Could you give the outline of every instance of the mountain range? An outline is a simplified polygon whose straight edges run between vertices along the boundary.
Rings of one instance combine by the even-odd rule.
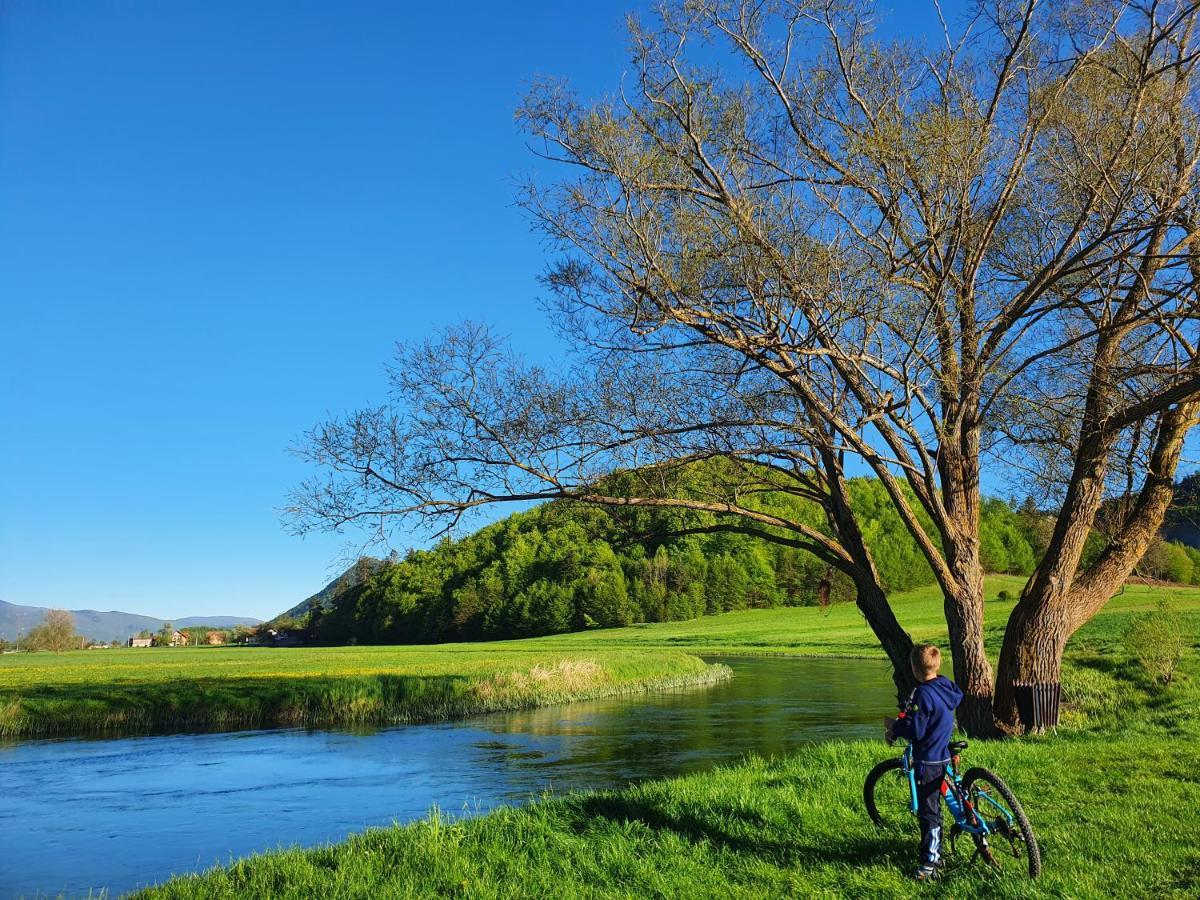
[[[119,611],[86,610],[69,610],[75,620],[76,631],[91,641],[125,640],[143,630],[159,631],[167,621],[177,628],[192,627],[226,628],[241,624],[257,626],[262,620],[240,616],[197,616],[174,619],[158,618]],[[41,623],[47,608],[14,604],[0,600],[0,636],[11,641]]]

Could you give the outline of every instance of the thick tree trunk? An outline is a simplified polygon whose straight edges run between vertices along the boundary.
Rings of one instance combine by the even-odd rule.
[[[893,670],[892,676],[896,686],[898,702],[904,702],[915,685],[910,663],[910,656],[913,642],[910,636],[899,624],[877,579],[869,577],[855,577],[856,595],[856,604],[890,660]]]
[[[1027,733],[1044,730],[1045,724],[1031,719],[1028,706],[1023,710],[1018,696],[1019,692],[1049,691],[1057,693],[1060,685],[1063,651],[1073,629],[1063,614],[1063,603],[1053,601],[1038,603],[1026,602],[1025,595],[1013,611],[1006,630],[1000,658],[994,708],[997,729],[1004,734]]]
[[[965,411],[977,410],[978,400],[974,393],[969,393],[963,405],[949,404],[949,421],[957,424],[940,450],[938,465],[947,519],[941,530],[944,556],[949,576],[943,583],[944,606],[953,661],[954,680],[965,694],[956,715],[959,726],[968,736],[984,738],[994,736],[993,703],[993,674],[984,643],[984,588],[979,536],[980,495],[979,484],[979,430],[967,421]]]
[[[993,715],[993,673],[985,651],[983,636],[983,598],[982,577],[981,572],[978,578],[964,584],[954,592],[946,592],[944,606],[952,652],[954,680],[965,694],[957,713],[958,726],[969,736],[984,738],[994,736]]]
[[[1018,701],[1019,692],[1032,686],[1058,686],[1066,642],[1075,631],[1092,618],[1122,586],[1157,535],[1172,499],[1175,475],[1185,439],[1200,410],[1200,404],[1189,401],[1166,412],[1159,423],[1146,476],[1134,506],[1098,560],[1085,572],[1076,574],[1083,543],[1099,506],[1104,467],[1091,465],[1082,477],[1079,470],[1067,498],[1076,505],[1063,513],[1046,558],[1026,587],[1006,627],[997,681],[995,712],[998,730],[1011,734],[1041,730],[1043,724],[1031,719]],[[1072,527],[1062,526],[1067,519]]]

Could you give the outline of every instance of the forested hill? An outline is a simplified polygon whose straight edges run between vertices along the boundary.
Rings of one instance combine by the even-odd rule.
[[[617,511],[555,502],[510,516],[465,538],[389,560],[363,559],[316,595],[274,620],[273,625],[301,629],[316,643],[413,643],[514,638],[649,621],[681,620],[735,609],[818,604],[823,581],[833,602],[853,599],[850,582],[808,553],[743,535],[722,533],[656,538],[682,526],[712,523],[711,517],[642,509]],[[932,573],[877,480],[863,478],[850,481],[851,495],[887,591],[894,592],[932,583]],[[1029,574],[1049,538],[1054,520],[1027,503],[1018,509],[996,498],[984,502],[981,525],[983,564],[990,573]],[[1139,574],[1179,582],[1200,581],[1200,551],[1160,540],[1147,554]],[[776,509],[821,528],[822,518],[815,506],[789,495],[771,494],[765,501]],[[1103,548],[1104,540],[1094,533],[1085,552],[1085,563]],[[629,544],[629,535],[643,536]]]
[[[720,533],[656,539],[680,523],[679,514],[641,510],[616,512],[575,504],[550,503],[509,517],[459,541],[445,541],[429,551],[414,551],[402,560],[364,560],[289,615],[318,643],[411,643],[522,637],[648,621],[678,620],[743,608],[816,604],[824,580],[833,602],[852,598],[849,582],[808,553],[743,535]],[[932,574],[877,481],[856,478],[849,488],[887,590],[898,591],[932,582]],[[1031,572],[1036,552],[1030,538],[1038,529],[1002,500],[988,500],[983,513],[983,557],[990,572]],[[820,526],[821,512],[806,502],[780,493],[769,498],[773,507],[789,506],[792,515]],[[631,534],[644,536],[634,543],[621,543]],[[702,518],[688,513],[690,525]]]

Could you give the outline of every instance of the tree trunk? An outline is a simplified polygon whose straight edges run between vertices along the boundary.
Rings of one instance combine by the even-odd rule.
[[[994,736],[993,707],[993,673],[985,651],[983,636],[983,600],[982,577],[980,573],[976,584],[966,583],[958,591],[946,593],[944,606],[952,652],[954,680],[965,694],[957,712],[958,724],[968,736],[983,738]]]
[[[1178,405],[1165,413],[1158,425],[1146,477],[1132,509],[1098,560],[1083,574],[1076,571],[1083,543],[1099,506],[1104,468],[1093,465],[1085,478],[1078,474],[1067,499],[1077,503],[1070,516],[1060,514],[1060,521],[1070,518],[1075,524],[1069,528],[1059,526],[1040,568],[1027,585],[1009,621],[1000,658],[995,711],[998,730],[1011,734],[1040,730],[1040,725],[1022,713],[1017,693],[1032,685],[1059,685],[1064,649],[1071,635],[1094,616],[1123,585],[1159,531],[1173,496],[1175,475],[1185,439],[1200,410],[1200,403],[1193,401]],[[1083,515],[1079,508],[1092,510],[1090,518]]]
[[[993,704],[993,674],[984,643],[984,589],[979,534],[980,499],[979,458],[979,428],[969,421],[978,407],[978,399],[974,391],[968,391],[964,402],[948,402],[948,422],[956,424],[940,448],[938,463],[946,519],[941,528],[944,558],[949,577],[943,582],[944,606],[953,661],[954,680],[965,694],[956,715],[959,726],[968,736],[986,738],[994,735]]]
[[[856,604],[890,660],[893,670],[892,676],[896,687],[898,702],[903,702],[916,685],[911,670],[910,658],[913,642],[910,636],[899,624],[877,579],[866,577],[855,577]]]
[[[1027,602],[1025,594],[1014,609],[1006,629],[1000,659],[994,709],[997,730],[1005,734],[1028,733],[1044,730],[1045,723],[1031,718],[1028,707],[1023,710],[1018,695],[1021,691],[1046,690],[1057,691],[1061,683],[1061,670],[1063,651],[1073,629],[1063,614],[1063,601]]]

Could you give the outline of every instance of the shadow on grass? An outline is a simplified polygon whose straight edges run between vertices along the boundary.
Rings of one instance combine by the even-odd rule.
[[[652,803],[621,795],[600,794],[582,796],[575,805],[580,815],[574,827],[581,832],[587,829],[589,819],[602,818],[618,823],[638,822],[654,830],[667,830],[690,842],[705,843],[738,854],[764,859],[782,868],[808,867],[842,864],[855,866],[876,865],[905,868],[912,864],[915,851],[914,841],[883,831],[866,836],[849,834],[831,842],[825,834],[807,833],[798,821],[793,832],[784,837],[778,836],[779,825],[753,810],[732,806],[718,807],[706,806],[704,815],[688,812],[669,812]]]

